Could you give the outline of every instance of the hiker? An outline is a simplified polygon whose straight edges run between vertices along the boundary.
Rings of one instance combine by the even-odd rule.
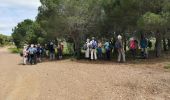
[[[92,39],[90,43],[91,47],[91,60],[97,60],[97,51],[96,51],[98,44],[97,46],[97,42],[93,36]]]
[[[55,60],[55,46],[53,42],[50,42],[49,47],[49,52],[50,60]]]
[[[58,58],[61,59],[63,58],[63,52],[64,46],[62,42],[61,41],[58,45],[57,52],[58,50]]]
[[[27,46],[24,46],[23,51],[23,64],[26,65],[27,64],[28,56]]]
[[[41,60],[42,56],[43,50],[41,46],[40,45],[39,43],[37,46],[37,52],[36,53],[37,57],[37,61],[39,62],[43,61]]]
[[[145,59],[148,58],[148,51],[147,53],[148,42],[144,35],[141,35],[140,47],[141,49],[141,57]]]
[[[98,55],[97,54],[98,58],[99,59],[101,60],[102,58],[102,42],[100,40],[98,43],[97,53]]]
[[[31,45],[28,45],[26,49],[27,51],[27,62],[31,61],[30,60],[29,47],[30,49]]]
[[[34,46],[34,51],[35,49],[34,56],[34,61],[36,65],[37,63],[37,47],[39,46],[35,45]]]
[[[115,43],[115,39],[113,38],[111,38],[110,43],[110,51],[112,56],[115,51],[114,49]]]
[[[36,58],[35,60],[36,56],[36,49],[34,45],[32,43],[31,46],[28,50],[30,58],[29,57],[29,62],[31,65],[36,64]]]
[[[110,54],[111,50],[110,52],[111,48],[110,50],[110,44],[108,40],[107,40],[104,45],[104,46],[106,53],[106,59],[109,60],[110,60]]]
[[[90,39],[87,39],[87,40],[84,46],[85,54],[85,58],[88,59],[90,58]]]
[[[135,38],[133,36],[130,40],[129,47],[133,58],[137,57],[136,56],[136,52],[137,46],[136,45]]]
[[[118,35],[117,40],[115,44],[115,46],[118,52],[118,62],[120,63],[121,62],[121,58],[123,58],[123,62],[125,62],[126,61],[125,56],[125,52],[123,48],[122,36],[120,35]]]

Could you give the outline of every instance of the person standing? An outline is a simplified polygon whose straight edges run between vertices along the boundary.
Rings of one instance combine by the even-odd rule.
[[[28,50],[30,58],[29,61],[31,65],[34,64],[36,64],[35,57],[36,49],[35,49],[33,44],[31,44],[31,46]]]
[[[37,46],[37,54],[36,52],[37,57],[37,61],[40,62],[41,62],[41,60],[42,52],[43,52],[41,47],[39,43]]]
[[[98,43],[97,53],[98,55],[98,59],[100,59],[101,61],[102,57],[102,42],[100,40]]]
[[[50,60],[55,60],[55,46],[53,42],[50,42],[49,49]]]
[[[136,46],[137,48],[136,43],[134,38],[133,36],[130,40],[130,44],[129,45],[131,53],[134,59],[136,56]]]
[[[26,65],[27,64],[28,56],[27,46],[24,46],[23,51],[23,64]]]
[[[87,39],[86,43],[84,47],[85,51],[85,58],[88,59],[90,58],[90,39]]]
[[[110,50],[111,50],[109,41],[107,40],[104,45],[104,47],[106,51],[106,56],[107,60],[110,60]]]
[[[37,64],[37,45],[34,45],[34,64]]]
[[[58,50],[58,55],[59,59],[62,59],[63,57],[63,52],[64,46],[62,42],[61,41],[58,45],[58,49],[57,52]]]
[[[114,38],[111,38],[110,43],[110,52],[113,57],[113,53],[115,53],[114,46],[115,46],[115,42],[116,42]]]
[[[115,44],[115,46],[118,52],[118,62],[121,62],[121,57],[123,60],[123,62],[126,62],[125,56],[125,52],[123,48],[122,36],[120,35],[118,35],[117,40]]]
[[[94,37],[92,37],[92,41],[90,42],[91,48],[91,60],[97,60],[97,51],[96,51],[98,44],[97,46],[97,42]]]
[[[144,35],[141,35],[140,48],[141,46],[141,54],[142,58],[145,58],[143,59],[148,58],[148,51],[147,53],[148,42]]]

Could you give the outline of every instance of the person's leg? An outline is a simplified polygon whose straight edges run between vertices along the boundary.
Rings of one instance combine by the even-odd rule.
[[[97,52],[95,48],[94,50],[94,57],[96,61],[97,59]]]
[[[106,50],[106,58],[108,61],[108,50]]]
[[[134,50],[134,55],[135,59],[137,55],[137,50],[135,48]]]
[[[49,57],[50,55],[50,60],[52,60],[52,53],[50,51]]]
[[[102,57],[102,51],[100,47],[98,53],[98,57],[101,61]]]
[[[43,55],[39,54],[39,60],[38,58],[39,62],[41,62],[41,58],[42,56]]]
[[[133,49],[131,49],[132,57],[135,58],[135,50]]]
[[[85,58],[88,58],[88,48],[85,52]]]
[[[61,60],[63,57],[63,51],[61,49]]]
[[[143,59],[145,56],[145,51],[143,47],[141,50],[141,55]]]
[[[32,66],[33,63],[33,58],[34,60],[33,56],[34,57],[31,53],[30,58],[30,63]]]
[[[145,49],[146,53],[146,58],[148,58],[149,57],[149,53],[147,48]]]
[[[121,60],[121,52],[122,51],[118,50],[118,62],[122,61]]]
[[[121,52],[122,54],[123,62],[126,62],[125,53],[123,49]]]
[[[110,59],[110,55],[111,51],[110,50],[106,51],[108,52],[107,57],[109,61]]]
[[[30,59],[31,59],[30,55],[29,54],[28,58],[28,62],[30,65],[31,61]]]
[[[52,59],[55,60],[55,53],[52,54]]]
[[[26,65],[26,59],[27,61],[26,57],[23,57],[23,64]]]
[[[27,58],[27,62],[30,63],[30,55],[28,53]]]
[[[34,54],[34,64],[37,64],[37,56],[38,55]]]
[[[91,52],[91,60],[93,60],[93,55],[94,49],[92,49]]]
[[[58,56],[60,60],[61,58],[61,51],[59,51],[59,56]]]
[[[148,55],[147,48],[144,49],[145,53],[145,58],[148,58]]]

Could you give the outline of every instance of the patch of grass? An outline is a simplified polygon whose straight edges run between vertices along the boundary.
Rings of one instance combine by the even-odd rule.
[[[170,64],[167,65],[163,67],[166,69],[170,69]]]
[[[11,53],[21,53],[22,50],[15,47],[10,47],[12,48],[8,48]]]

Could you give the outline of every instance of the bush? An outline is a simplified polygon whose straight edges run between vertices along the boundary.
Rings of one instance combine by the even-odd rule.
[[[9,48],[9,51],[12,53],[21,53],[22,51],[22,50],[15,47],[11,47],[13,48]]]
[[[167,65],[163,67],[166,69],[170,69],[170,64]]]

